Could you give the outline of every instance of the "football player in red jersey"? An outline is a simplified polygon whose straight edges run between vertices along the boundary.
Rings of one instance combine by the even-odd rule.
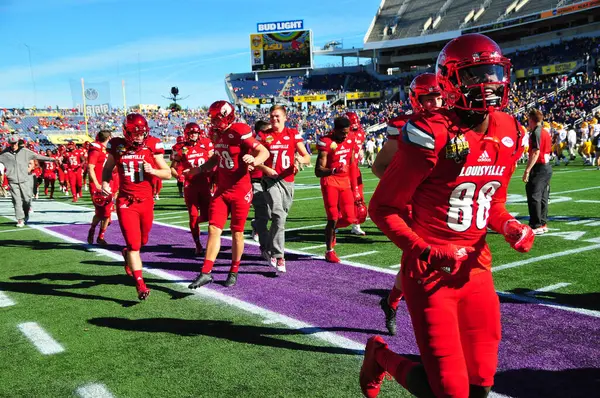
[[[414,78],[410,85],[409,94],[409,98],[413,111],[411,115],[402,115],[389,121],[387,129],[388,140],[378,154],[372,168],[373,173],[379,178],[383,177],[384,172],[390,163],[398,148],[398,140],[402,129],[407,122],[412,119],[416,119],[420,114],[432,112],[442,107],[443,103],[442,95],[434,73],[424,73]],[[402,289],[402,272],[399,270],[393,287],[387,297],[381,299],[380,304],[386,318],[386,327],[391,335],[396,335],[396,313],[399,303],[403,296]],[[407,208],[406,217],[409,217],[411,210],[409,205]]]
[[[286,267],[284,255],[285,237],[285,222],[293,201],[295,175],[297,171],[295,163],[297,158],[302,163],[307,165],[310,161],[310,157],[305,148],[302,137],[296,129],[286,127],[287,111],[283,105],[275,105],[270,108],[270,119],[272,128],[264,132],[259,133],[257,140],[268,150],[270,155],[263,165],[257,167],[263,172],[262,181],[266,201],[269,213],[256,215],[254,224],[258,233],[262,256],[279,272],[286,273]],[[270,218],[271,223],[270,228],[266,228]],[[265,215],[270,215],[269,219],[264,219]]]
[[[89,182],[88,177],[88,171],[89,173],[88,165],[87,161],[88,161],[89,154],[90,142],[86,141],[82,144],[81,151],[83,155],[82,172],[82,185],[84,190],[88,192],[88,187],[85,182]]]
[[[370,214],[373,221],[402,251],[402,284],[422,361],[421,365],[391,351],[380,336],[372,337],[367,343],[359,380],[362,391],[366,397],[376,397],[386,371],[416,397],[486,398],[493,384],[497,365],[500,330],[499,300],[494,288],[491,270],[491,253],[486,241],[487,227],[503,235],[513,249],[526,253],[533,246],[534,234],[530,227],[522,224],[509,214],[505,206],[508,185],[522,151],[522,137],[519,123],[511,116],[500,111],[508,104],[511,64],[494,41],[480,34],[466,34],[450,41],[439,54],[436,67],[436,76],[448,108],[410,120],[403,128],[397,152],[370,201]],[[402,217],[409,203],[413,205],[410,224]]]
[[[346,112],[345,116],[350,120],[351,124],[350,131],[351,137],[354,141],[356,146],[354,153],[354,161],[353,166],[357,169],[355,170],[357,181],[357,187],[361,197],[361,200],[356,201],[355,208],[358,223],[352,225],[351,233],[356,235],[363,236],[367,234],[361,229],[360,224],[366,221],[357,216],[361,207],[366,209],[364,199],[364,191],[363,187],[362,174],[359,167],[361,160],[364,156],[362,148],[365,141],[366,135],[357,114],[353,112]]]
[[[58,167],[55,162],[43,162],[43,170],[44,188],[44,192],[47,197],[48,195],[48,188],[50,188],[50,194],[49,199],[53,199],[55,188],[55,184],[57,176],[57,171]],[[56,152],[53,153],[50,149],[46,151],[46,156],[56,158]]]
[[[84,156],[82,150],[78,149],[74,141],[69,141],[66,148],[66,153],[64,154],[63,161],[67,170],[67,174],[72,196],[72,200],[75,204],[82,195],[82,187],[83,181],[82,166],[84,162]]]
[[[409,87],[409,99],[412,107],[413,113],[409,115],[401,115],[389,121],[387,129],[387,136],[388,140],[384,145],[382,149],[377,155],[374,163],[372,167],[372,171],[378,178],[382,178],[386,168],[390,164],[393,157],[397,150],[397,141],[400,135],[402,128],[408,121],[424,112],[430,112],[442,107],[443,101],[439,86],[437,83],[435,74],[431,73],[424,73],[414,78]]]
[[[114,168],[117,167],[119,178],[119,193],[116,201],[117,211],[120,227],[126,242],[126,247],[123,251],[126,272],[134,277],[139,300],[145,300],[150,292],[143,281],[142,272],[142,263],[140,253],[141,247],[147,243],[153,220],[153,213],[152,178],[170,179],[171,174],[170,170],[163,157],[164,153],[163,145],[160,139],[149,136],[149,128],[148,123],[144,116],[136,113],[126,115],[123,125],[123,137],[112,138],[107,145],[107,158],[103,169],[102,180],[102,190],[107,196],[112,194],[111,182]]]
[[[106,147],[108,142],[111,138],[112,133],[107,130],[102,130],[96,136],[96,140],[89,148],[88,152],[89,184],[89,189],[95,209],[95,213],[92,220],[88,234],[87,240],[88,244],[92,245],[96,227],[100,223],[100,227],[96,242],[101,245],[106,245],[105,232],[110,222],[113,204],[113,200],[112,196],[103,194],[101,184],[102,180],[103,168],[107,158],[107,152]],[[112,192],[116,190],[115,182],[112,179]]]
[[[177,136],[175,145],[173,145],[171,154],[170,158],[171,162],[171,173],[173,177],[177,179],[177,185],[180,197],[184,197],[184,192],[183,192],[185,177],[183,174],[183,166],[181,162],[175,163],[174,160],[175,155],[180,151],[182,147],[186,144],[184,136],[180,135],[181,136]]]
[[[354,141],[349,135],[351,123],[347,117],[339,117],[334,120],[334,130],[319,139],[317,146],[319,152],[315,169],[315,175],[321,179],[321,189],[328,221],[325,230],[325,236],[327,248],[325,256],[326,261],[336,263],[341,261],[336,254],[334,249],[336,241],[335,230],[338,222],[343,222],[346,226],[357,222],[355,211],[355,201],[362,200],[357,185],[356,167],[354,166],[356,145]]]
[[[252,200],[252,189],[249,170],[264,162],[270,154],[252,135],[251,127],[242,123],[235,123],[235,112],[232,104],[225,101],[217,101],[209,107],[209,113],[212,132],[215,137],[214,146],[214,155],[203,165],[184,172],[191,177],[199,173],[210,171],[217,165],[217,185],[209,207],[209,234],[204,262],[201,271],[195,280],[188,286],[191,290],[205,285],[214,281],[211,272],[215,261],[220,249],[221,234],[227,220],[228,214],[231,213],[230,229],[232,233],[232,262],[225,286],[233,286],[237,281],[237,275],[244,247],[244,240],[243,231]]]
[[[211,196],[211,171],[193,176],[185,175],[184,192],[184,196],[189,215],[189,225],[195,245],[195,254],[199,256],[205,254],[200,241],[200,229],[199,224],[208,220],[208,212]],[[174,154],[171,167],[176,169],[180,167],[185,170],[191,169],[203,165],[213,156],[214,148],[212,141],[207,136],[206,132],[202,130],[198,124],[193,122],[185,125],[184,132],[186,140],[186,144],[180,148],[178,153]]]

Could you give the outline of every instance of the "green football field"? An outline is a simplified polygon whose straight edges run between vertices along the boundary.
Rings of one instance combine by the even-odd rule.
[[[370,335],[382,334],[394,349],[406,354],[417,354],[406,309],[402,303],[398,315],[399,334],[387,337],[378,301],[392,284],[399,266],[400,252],[369,220],[363,226],[367,236],[352,236],[347,229],[339,232],[336,250],[344,263],[333,266],[322,261],[326,220],[319,185],[311,167],[297,175],[294,203],[287,222],[288,274],[279,277],[256,255],[257,247],[249,238],[238,285],[228,290],[218,283],[192,292],[186,286],[199,269],[202,259],[194,258],[191,237],[186,231],[188,216],[173,180],[167,181],[155,206],[155,226],[142,256],[148,269],[144,275],[152,293],[147,301],[139,303],[131,280],[123,273],[119,230],[115,221],[107,233],[108,248],[84,244],[91,207],[88,192],[76,205],[60,192],[54,201],[40,199],[34,203],[35,211],[27,228],[15,229],[10,200],[0,200],[0,332],[3,336],[0,353],[0,397],[359,397],[358,374],[362,359],[362,348]],[[530,254],[515,253],[498,234],[487,237],[494,256],[494,279],[502,302],[503,334],[495,397],[592,397],[600,386],[600,261],[600,172],[577,163],[553,168],[549,232],[538,238]],[[526,223],[527,211],[521,165],[509,188],[509,211]],[[214,273],[217,281],[225,280],[230,251],[227,235]],[[385,381],[381,397],[409,397],[394,381]],[[367,201],[378,181],[366,167],[362,171]],[[568,389],[575,382],[577,392]]]

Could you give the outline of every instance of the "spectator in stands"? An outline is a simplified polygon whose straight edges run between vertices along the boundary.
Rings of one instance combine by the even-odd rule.
[[[26,149],[17,135],[12,135],[9,139],[10,146],[0,153],[0,163],[4,164],[10,188],[10,191],[17,221],[16,227],[22,228],[29,219],[33,189],[33,180],[30,174],[30,163],[34,160],[39,160],[51,162],[58,162],[53,158],[40,155],[28,149]]]

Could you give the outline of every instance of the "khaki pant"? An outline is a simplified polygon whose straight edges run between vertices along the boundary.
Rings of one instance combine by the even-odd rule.
[[[30,210],[33,190],[33,181],[31,180],[24,183],[9,183],[11,196],[15,212],[15,218],[18,220],[24,220],[28,215]]]

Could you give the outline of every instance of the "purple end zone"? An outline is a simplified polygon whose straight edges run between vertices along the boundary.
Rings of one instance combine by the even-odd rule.
[[[228,295],[302,321],[361,343],[374,334],[386,335],[384,317],[377,303],[393,284],[394,276],[385,273],[288,254],[286,260],[288,273],[279,276],[261,259],[258,246],[246,244],[237,286],[226,288],[216,283],[204,288],[215,289]],[[580,392],[600,387],[600,319],[588,316],[533,304],[505,302],[501,305],[503,329],[503,338],[500,349],[499,366],[495,391],[512,396],[534,397],[563,396],[557,389],[569,388],[572,382],[578,383]],[[148,246],[142,249],[142,258],[145,265],[164,270],[185,279],[193,280],[201,266],[201,260],[193,257],[193,242],[188,231],[154,224]],[[403,301],[398,311],[398,336],[384,338],[397,353],[418,354],[406,307]],[[216,282],[225,280],[229,267],[231,241],[222,239],[222,250],[213,272]],[[66,225],[50,229],[85,242],[89,226],[85,225]],[[124,244],[119,228],[114,222],[107,233],[107,240],[116,245]],[[108,248],[120,253],[120,247],[113,246]]]

